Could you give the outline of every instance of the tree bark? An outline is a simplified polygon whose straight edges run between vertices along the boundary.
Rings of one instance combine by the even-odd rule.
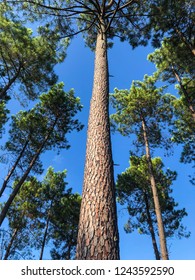
[[[155,181],[153,168],[152,163],[148,138],[146,124],[144,119],[143,118],[142,123],[143,133],[145,145],[146,152],[146,156],[148,163],[148,167],[150,176],[150,180],[153,197],[155,210],[157,220],[159,237],[160,241],[161,254],[161,258],[164,260],[168,260],[168,253],[166,244],[166,240],[163,222],[162,217],[161,209],[159,200],[158,195],[156,183]]]
[[[148,224],[150,233],[152,239],[152,243],[153,247],[156,260],[160,260],[160,256],[156,240],[153,224],[150,213],[149,208],[148,197],[145,191],[144,194],[144,199],[146,207],[146,211]]]
[[[119,241],[117,225],[116,205],[112,155],[110,134],[109,113],[109,80],[108,73],[107,50],[107,42],[104,25],[102,23],[101,32],[97,36],[95,59],[94,80],[92,97],[90,107],[90,112],[88,126],[88,131],[86,157],[85,165],[84,180],[80,218],[77,245],[76,259],[87,260],[109,260],[119,259]]]

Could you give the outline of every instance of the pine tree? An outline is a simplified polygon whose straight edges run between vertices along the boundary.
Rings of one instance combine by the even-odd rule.
[[[194,41],[195,27],[194,21],[195,17],[194,8],[194,0],[157,0],[152,3],[151,11],[153,16],[150,19],[150,23],[153,28],[155,32],[153,39],[153,44],[156,48],[160,46],[160,42],[163,38],[165,34],[169,38],[173,45],[177,48],[178,44],[182,43],[185,45],[185,49],[190,51],[192,57],[195,57],[195,45]]]
[[[162,217],[162,212],[158,195],[157,188],[152,161],[151,148],[163,146],[165,148],[169,148],[169,141],[162,136],[162,129],[165,129],[172,119],[173,114],[173,110],[170,105],[171,101],[175,99],[174,97],[168,94],[162,96],[163,88],[157,88],[155,84],[157,80],[157,75],[151,76],[144,75],[144,82],[138,81],[134,81],[129,91],[127,90],[121,90],[115,89],[115,93],[111,97],[116,113],[111,116],[114,126],[124,135],[129,135],[133,132],[135,133],[138,145],[145,147],[145,153],[147,161],[150,179],[150,183],[154,200],[155,210],[158,226],[158,230],[160,241],[161,253],[162,259],[168,259],[168,255],[166,243],[166,239]]]
[[[194,152],[195,148],[195,99],[194,95],[195,85],[195,60],[190,51],[183,42],[179,43],[175,46],[171,39],[164,39],[160,48],[155,50],[155,52],[150,54],[147,58],[151,61],[154,62],[160,77],[162,81],[171,84],[176,83],[176,89],[179,96],[178,98],[174,100],[173,105],[175,116],[174,127],[172,133],[172,141],[183,145],[183,150],[181,156],[181,162],[188,163],[193,163],[195,156]],[[193,184],[195,176],[190,177]]]
[[[150,184],[150,178],[146,156],[139,157],[135,156],[130,156],[130,166],[125,171],[118,175],[116,187],[117,189],[118,202],[123,205],[127,205],[127,209],[129,216],[128,222],[125,226],[125,232],[130,233],[136,229],[142,234],[146,234],[151,236],[152,243],[156,260],[157,259],[161,259],[160,252],[159,253],[157,238],[158,230],[153,199]],[[189,233],[185,229],[181,222],[183,218],[187,215],[185,209],[178,210],[178,203],[176,203],[171,195],[172,191],[171,186],[172,182],[176,179],[176,173],[168,169],[164,171],[163,164],[161,158],[153,158],[152,162],[159,200],[162,212],[162,217],[165,228],[166,239],[174,236],[183,237],[189,237]]]

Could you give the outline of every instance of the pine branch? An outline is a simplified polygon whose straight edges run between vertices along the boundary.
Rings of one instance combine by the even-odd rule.
[[[121,0],[119,0],[117,4],[117,6],[113,14],[111,19],[110,20],[108,26],[107,25],[106,30],[105,32],[106,34],[109,29],[113,20],[114,20],[116,13],[118,12]]]
[[[129,6],[132,4],[137,2],[137,0],[132,0],[123,5],[118,8],[117,12],[120,11]],[[109,12],[106,16],[106,17],[110,17],[113,13],[114,14],[116,9],[109,11]],[[118,5],[120,1],[121,0],[119,0],[117,4],[114,0],[114,2],[118,7]]]

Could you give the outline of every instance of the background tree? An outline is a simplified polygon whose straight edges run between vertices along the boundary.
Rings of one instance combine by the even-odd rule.
[[[81,109],[80,100],[74,96],[73,89],[68,93],[64,92],[63,87],[63,83],[53,86],[48,93],[44,93],[39,97],[40,101],[34,108],[28,111],[20,111],[16,116],[12,118],[12,124],[10,132],[10,139],[6,144],[6,149],[12,153],[16,158],[15,162],[22,163],[22,173],[18,182],[14,189],[12,191],[2,210],[0,217],[0,224],[3,222],[10,205],[20,188],[27,178],[33,167],[37,168],[36,163],[40,156],[44,151],[56,148],[60,149],[69,147],[68,141],[66,137],[67,133],[68,133],[75,129],[78,131],[83,127],[78,120],[74,118],[77,112]],[[11,168],[12,174],[15,171]],[[3,185],[4,190],[6,185]],[[6,184],[8,181],[6,177]],[[20,158],[18,161],[18,155]],[[20,156],[22,152],[22,156]],[[38,167],[40,167],[39,163]]]
[[[24,259],[34,258],[31,253],[33,250],[35,254],[39,251],[39,259],[43,259],[45,249],[49,243],[49,245],[52,258],[56,256],[61,259],[71,259],[75,254],[80,204],[80,195],[72,193],[72,189],[67,189],[67,183],[64,181],[66,177],[66,170],[59,172],[55,172],[51,166],[47,171],[47,172],[42,182],[40,182],[34,177],[29,178],[29,180],[24,183],[9,209],[7,216],[9,225],[9,232],[13,234],[8,238],[9,242],[4,246],[5,251],[3,259],[13,259],[18,258],[19,253]],[[63,253],[59,252],[60,244],[63,249]]]
[[[178,144],[181,144],[183,147],[181,154],[180,161],[184,163],[191,163],[193,168],[195,167],[194,162],[195,164],[195,123],[190,112],[187,109],[185,102],[185,98],[182,96],[174,102],[174,106],[175,114],[177,118],[174,124],[175,126],[173,133],[172,141]],[[195,172],[191,175],[189,175],[191,184],[195,184]]]
[[[154,202],[159,234],[162,259],[168,259],[168,254],[166,244],[166,239],[162,217],[162,212],[158,195],[152,162],[151,153],[151,149],[162,146],[166,148],[169,142],[162,134],[162,129],[165,129],[167,125],[171,121],[173,114],[172,109],[169,102],[175,98],[168,94],[162,96],[163,88],[157,88],[155,84],[158,76],[150,76],[144,75],[144,82],[138,81],[134,82],[129,90],[120,90],[115,89],[115,93],[111,95],[111,99],[116,112],[115,114],[111,115],[111,118],[116,127],[116,129],[124,135],[128,135],[133,132],[135,132],[137,144],[145,148],[145,154],[147,159],[148,167],[150,174],[150,181]]]
[[[7,240],[2,249],[4,251],[3,258],[1,258],[5,260],[10,259],[32,259],[35,257],[32,253],[33,249],[38,247],[40,243],[41,229],[40,216],[39,214],[42,207],[42,203],[39,198],[38,191],[41,187],[41,183],[37,179],[33,177],[29,177],[28,181],[23,184],[21,189],[19,193],[13,202],[10,206],[7,215],[8,222],[7,235]],[[13,182],[13,189],[17,184],[19,179]],[[3,227],[0,231],[6,231]]]
[[[162,46],[153,53],[148,56],[148,59],[154,63],[160,76],[162,81],[170,83],[170,84],[177,83],[176,87],[179,97],[175,99],[172,105],[174,109],[175,117],[172,141],[183,145],[183,150],[181,156],[181,162],[188,163],[194,163],[195,153],[194,155],[195,145],[194,147],[195,139],[195,100],[194,96],[195,84],[195,61],[190,52],[183,42],[178,44],[175,46],[170,39],[166,39],[162,42]],[[195,176],[191,176],[191,181],[193,184]]]
[[[50,251],[52,259],[61,260],[65,259],[69,260],[75,258],[76,252],[77,239],[78,229],[79,217],[81,201],[81,196],[77,194],[70,194],[72,195],[62,197],[60,204],[56,205],[54,216],[52,219],[52,231],[53,247],[51,251]]]
[[[118,200],[120,204],[127,205],[127,209],[129,216],[128,221],[124,228],[127,233],[131,233],[133,230],[137,229],[140,234],[146,234],[151,236],[155,257],[157,259],[161,259],[158,247],[158,243],[155,236],[158,234],[156,217],[154,203],[150,185],[150,175],[146,156],[139,157],[135,156],[130,156],[130,167],[125,170],[122,174],[118,175],[117,183],[116,184]],[[172,182],[176,179],[176,173],[168,169],[164,173],[163,168],[164,166],[160,158],[153,158],[152,162],[157,189],[162,212],[162,217],[165,228],[165,232],[166,238],[172,237],[176,234],[179,238],[184,237],[189,237],[189,233],[185,231],[185,229],[181,222],[181,221],[187,214],[185,209],[177,210],[178,204],[176,203],[171,195],[172,191],[171,186]]]
[[[195,30],[195,26],[194,21],[195,17],[194,10],[194,4],[193,0],[186,0],[182,1],[182,0],[177,1],[173,0],[158,0],[153,2],[151,8],[153,16],[150,19],[150,25],[154,28],[155,34],[153,41],[153,46],[160,46],[160,42],[166,33],[166,35],[171,41],[174,46],[177,47],[178,43],[183,43],[190,52],[193,57],[195,54],[195,36],[194,38]]]
[[[78,225],[80,206],[80,196],[77,194],[72,194],[72,189],[66,189],[67,184],[64,180],[66,176],[67,171],[65,170],[62,172],[54,172],[53,168],[50,167],[42,183],[42,189],[40,190],[41,196],[41,200],[44,201],[42,208],[42,215],[45,226],[44,227],[44,232],[41,247],[40,259],[42,259],[44,250],[46,243],[52,240],[52,245],[51,254],[52,258],[63,259],[70,259],[75,256],[76,243],[77,237]],[[59,249],[62,248],[62,251]]]
[[[193,94],[194,88],[195,70],[195,62],[194,58],[190,54],[190,50],[186,49],[184,43],[180,43],[175,46],[170,39],[164,39],[160,48],[155,50],[155,52],[148,55],[148,59],[154,63],[161,78],[164,82],[168,82],[171,84],[178,83],[179,89],[179,93],[182,98],[183,102],[191,114],[194,122],[195,120],[195,99]]]
[[[57,81],[57,76],[54,72],[54,66],[58,63],[63,61],[65,57],[68,40],[60,41],[57,35],[51,35],[49,40],[46,36],[41,36],[39,31],[36,31],[37,35],[34,37],[32,30],[24,26],[20,16],[13,12],[11,7],[0,2],[0,134],[1,136],[3,126],[8,119],[7,116],[9,112],[6,108],[6,104],[11,97],[13,96],[19,100],[22,105],[26,105],[28,99],[33,100],[39,95],[40,91],[47,90],[49,86],[54,85]]]

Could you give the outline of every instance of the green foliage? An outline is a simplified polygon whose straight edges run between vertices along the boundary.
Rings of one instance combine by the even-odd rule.
[[[181,78],[179,79],[186,78],[194,78],[195,72],[195,62],[194,58],[193,58],[190,50],[186,48],[185,44],[181,42],[182,43],[177,43],[177,45],[170,39],[169,38],[165,38],[162,42],[161,47],[157,49],[152,53],[148,55],[148,60],[149,60],[154,63],[157,69],[160,74],[163,81],[168,81],[169,83],[173,83],[178,82],[177,74]]]
[[[66,189],[67,184],[64,180],[66,176],[67,171],[65,170],[61,172],[54,172],[53,168],[50,167],[47,171],[47,173],[42,183],[42,188],[40,191],[43,203],[42,209],[42,213],[45,223],[49,216],[49,229],[47,239],[47,243],[52,240],[52,244],[51,255],[53,259],[70,259],[74,256],[76,245],[78,225],[78,220],[79,216],[80,208],[81,197],[77,194],[72,194],[72,189]]]
[[[23,184],[22,188],[19,194],[15,199],[13,203],[10,207],[7,215],[8,221],[8,231],[6,241],[4,245],[4,258],[8,249],[8,245],[11,241],[10,251],[8,253],[8,259],[33,259],[32,248],[33,248],[40,244],[40,239],[41,231],[39,227],[38,228],[39,222],[39,214],[41,207],[41,203],[37,196],[37,192],[41,185],[35,177],[29,177],[29,180]],[[17,232],[16,236],[12,241],[13,232]],[[18,181],[17,179],[13,184],[13,188],[17,185]],[[38,230],[35,233],[35,228]]]
[[[52,250],[50,251],[52,259],[60,260],[65,259],[73,259],[76,253],[77,237],[79,218],[80,209],[81,201],[81,196],[77,194],[72,194],[62,198],[60,204],[56,205],[54,216],[52,219],[52,232],[53,244],[54,246]]]
[[[46,90],[50,86],[57,82],[57,77],[53,69],[56,64],[64,60],[67,44],[62,46],[58,43],[59,39],[57,36],[50,36],[49,39],[42,35],[33,36],[31,29],[24,27],[20,21],[7,17],[5,11],[0,9],[0,95],[1,99],[11,95],[13,91],[16,93],[16,84],[19,88],[19,92],[18,97],[21,102],[25,95],[28,98],[33,99],[38,95],[40,91]],[[24,96],[20,96],[23,92]]]
[[[74,92],[72,89],[69,93],[64,92],[63,87],[65,86],[61,83],[53,86],[47,93],[43,93],[40,97],[40,101],[35,107],[28,111],[20,111],[16,116],[12,116],[12,122],[10,132],[10,139],[6,145],[7,149],[17,154],[18,150],[24,142],[28,139],[30,148],[33,152],[37,151],[38,147],[45,141],[45,137],[49,134],[49,137],[44,147],[44,150],[48,150],[55,147],[60,148],[68,148],[69,146],[66,138],[66,134],[75,129],[79,131],[82,127],[78,120],[75,120],[74,117],[78,111],[80,111],[82,107],[80,104],[79,98],[74,97]]]
[[[164,36],[165,33],[175,44],[176,47],[179,42],[183,42],[186,44],[186,48],[190,49],[192,51],[194,47],[194,40],[195,28],[194,21],[195,17],[194,10],[194,0],[156,0],[151,2],[151,12],[152,16],[150,18],[150,27],[152,27],[154,31],[153,42],[152,42],[155,47],[160,47],[160,42]]]
[[[154,76],[150,76],[144,75],[144,82],[138,81],[133,81],[132,85],[130,90],[121,90],[115,89],[115,93],[111,95],[111,102],[116,111],[117,112],[111,115],[111,123],[114,129],[119,131],[123,136],[128,136],[132,133],[135,133],[137,138],[136,142],[138,147],[140,146],[144,146],[143,128],[142,126],[143,120],[146,124],[148,137],[151,147],[157,147],[170,148],[170,142],[161,132],[170,129],[170,124],[172,120],[173,116],[173,109],[170,103],[176,98],[169,94],[163,94],[164,87],[157,88],[155,85],[158,77]]]
[[[130,167],[125,170],[122,174],[118,175],[116,187],[119,204],[127,205],[129,217],[127,224],[125,226],[125,232],[131,232],[136,229],[137,229],[139,233],[150,235],[150,230],[149,218],[147,214],[147,206],[148,208],[154,229],[157,233],[157,223],[154,206],[153,198],[150,185],[150,174],[146,157],[130,156]],[[169,170],[163,171],[164,167],[161,158],[153,158],[152,162],[155,180],[157,185],[157,189],[165,228],[165,233],[167,237],[171,237],[175,235],[179,237],[189,237],[189,233],[185,229],[181,222],[183,218],[187,215],[185,209],[177,210],[178,204],[176,203],[171,195],[172,191],[171,187],[172,183],[176,178],[176,172]]]
[[[180,161],[184,163],[190,163],[195,167],[194,162],[195,164],[195,122],[192,116],[192,114],[186,105],[185,98],[186,97],[181,96],[181,97],[177,99],[174,103],[175,115],[176,113],[177,118],[174,124],[175,126],[173,132],[173,134],[172,141],[182,145],[183,149],[181,153]],[[195,174],[191,175],[189,175],[191,184],[195,184]]]

